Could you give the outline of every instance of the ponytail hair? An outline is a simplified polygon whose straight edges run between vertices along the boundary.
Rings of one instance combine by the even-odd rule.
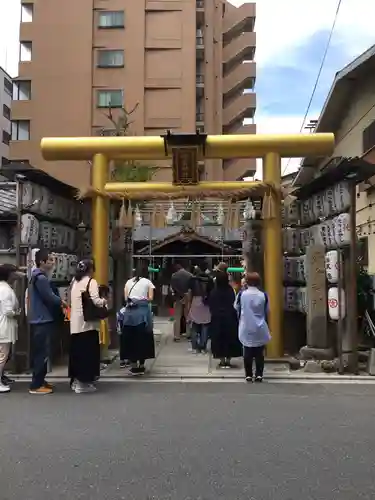
[[[148,264],[146,263],[137,263],[136,267],[134,271],[134,275],[133,277],[136,282],[138,282],[141,278],[145,278],[148,279],[149,275],[148,268]]]
[[[90,259],[84,259],[80,261],[79,261],[77,265],[75,275],[75,279],[77,282],[81,281],[84,277],[89,275],[93,272],[95,271],[94,261]]]

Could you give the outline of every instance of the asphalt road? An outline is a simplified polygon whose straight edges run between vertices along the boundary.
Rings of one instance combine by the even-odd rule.
[[[57,393],[51,396],[31,396],[26,393],[27,385],[19,384],[11,394],[0,396],[0,500],[133,500],[301,500],[358,500],[375,498],[374,462],[375,444],[375,386],[360,386],[269,384],[260,385],[205,383],[198,384],[140,383],[127,384],[102,384],[100,393],[85,395],[72,395],[64,385],[58,386]]]

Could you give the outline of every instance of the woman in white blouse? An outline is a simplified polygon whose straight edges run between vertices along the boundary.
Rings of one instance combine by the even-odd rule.
[[[145,372],[145,360],[155,358],[155,352],[151,306],[154,295],[155,286],[148,278],[148,271],[146,266],[138,269],[135,277],[127,281],[125,285],[124,292],[125,305],[119,312],[117,316],[118,322],[118,330],[120,334],[120,367],[126,366],[126,360],[129,360],[131,365],[131,374],[136,375],[143,375]]]
[[[11,345],[15,343],[17,339],[18,327],[17,317],[19,316],[20,312],[18,301],[15,293],[11,285],[17,276],[16,267],[9,264],[0,265],[0,381],[0,393],[10,392],[10,387],[5,383],[3,372],[9,356]]]
[[[96,306],[102,307],[107,305],[106,299],[100,297],[98,283],[92,276],[94,272],[94,262],[88,259],[80,261],[77,265],[76,274],[71,286],[70,346],[69,367],[69,374],[72,390],[78,393],[94,392],[96,388],[94,384],[100,375],[100,344],[99,337],[100,321],[85,321],[84,317],[82,299],[82,293],[88,290],[92,301]]]

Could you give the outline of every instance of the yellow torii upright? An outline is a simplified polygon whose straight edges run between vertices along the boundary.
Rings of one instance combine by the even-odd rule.
[[[96,278],[100,284],[108,284],[109,193],[121,193],[124,197],[144,199],[151,194],[154,199],[158,193],[180,194],[185,196],[199,192],[201,196],[208,193],[231,191],[242,191],[257,184],[253,182],[198,182],[195,168],[199,159],[263,158],[263,183],[273,187],[273,192],[281,192],[281,157],[325,156],[332,153],[334,148],[334,135],[329,133],[286,135],[228,135],[182,134],[176,135],[168,133],[164,136],[134,137],[91,137],[43,138],[41,142],[42,155],[46,161],[73,160],[93,161],[92,180],[92,224],[93,252],[96,268]],[[282,228],[281,213],[281,197],[276,195],[275,200],[279,204],[271,217],[264,219],[264,285],[269,296],[270,310],[269,320],[272,340],[267,350],[268,356],[272,358],[281,358],[283,354]],[[173,157],[174,183],[147,182],[137,183],[109,183],[109,162],[113,159],[144,160],[164,160]],[[108,337],[103,326],[102,341],[108,345]]]

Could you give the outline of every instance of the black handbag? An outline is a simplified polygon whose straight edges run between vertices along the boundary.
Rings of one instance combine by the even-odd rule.
[[[99,306],[94,303],[91,297],[89,290],[91,279],[90,279],[85,290],[81,294],[82,301],[83,315],[85,321],[94,321],[103,320],[107,318],[109,314],[108,308],[104,305],[105,306]]]

